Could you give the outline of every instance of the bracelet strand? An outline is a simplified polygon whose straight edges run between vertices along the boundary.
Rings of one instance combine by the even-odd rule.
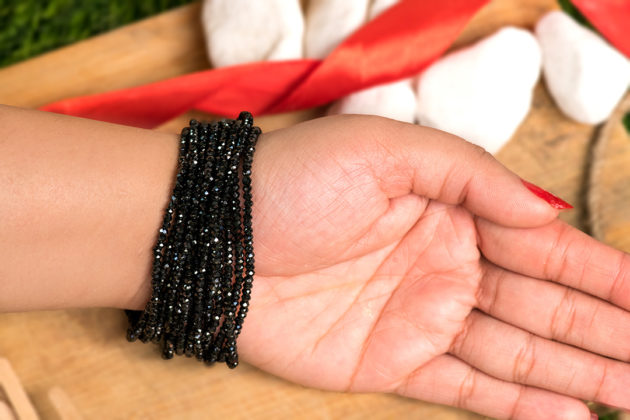
[[[222,120],[209,123],[193,120],[181,132],[177,174],[171,198],[165,211],[162,225],[158,232],[154,253],[151,297],[143,311],[126,311],[129,321],[127,336],[128,341],[154,342],[161,344],[163,357],[167,359],[183,354],[207,363],[224,362],[232,369],[238,365],[236,340],[240,332],[248,310],[254,273],[254,259],[252,221],[251,171],[256,143],[261,130],[253,125],[251,113],[243,112],[234,120]]]

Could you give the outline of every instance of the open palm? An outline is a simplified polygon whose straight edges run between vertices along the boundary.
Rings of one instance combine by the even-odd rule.
[[[395,392],[406,396],[461,407],[500,418],[591,418],[580,398],[597,400],[612,405],[630,407],[630,397],[625,395],[630,379],[630,312],[630,270],[627,255],[598,243],[555,219],[558,211],[526,189],[519,179],[480,149],[446,133],[372,117],[347,116],[321,119],[263,135],[258,145],[253,172],[255,246],[257,270],[249,314],[238,344],[244,359],[265,370],[301,384],[334,390]]]

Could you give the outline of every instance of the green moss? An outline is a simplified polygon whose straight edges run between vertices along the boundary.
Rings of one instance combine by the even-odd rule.
[[[599,420],[619,420],[620,414],[619,410],[614,409],[601,405],[591,402],[587,404],[591,411],[599,415]]]
[[[622,120],[628,134],[630,135],[630,112],[629,112],[624,115],[623,120]]]
[[[619,418],[619,413],[617,412],[613,413],[611,413],[605,414],[599,417],[599,420],[618,420]]]
[[[120,26],[189,2],[193,0],[144,0],[139,2],[124,0],[92,0],[88,1],[72,0],[1,0],[0,5],[0,66],[5,66],[115,28]]]

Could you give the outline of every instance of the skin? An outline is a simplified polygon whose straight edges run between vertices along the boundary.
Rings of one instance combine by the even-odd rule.
[[[583,398],[629,410],[630,406],[630,257],[595,240],[557,219],[558,211],[526,189],[519,178],[478,147],[443,132],[375,117],[339,116],[315,120],[261,135],[254,158],[253,178],[256,273],[249,314],[238,342],[241,359],[293,382],[324,389],[355,392],[385,392],[455,406],[498,418],[535,419],[591,419]],[[0,110],[0,207],[2,259],[0,266],[0,307],[6,311],[99,306],[141,309],[149,298],[151,252],[176,171],[177,136],[3,106]]]

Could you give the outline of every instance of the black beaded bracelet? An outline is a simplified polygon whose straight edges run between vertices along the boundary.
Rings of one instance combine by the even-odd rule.
[[[236,120],[224,120],[208,123],[191,120],[190,125],[182,130],[176,181],[154,249],[154,259],[152,273],[152,296],[143,311],[126,311],[129,319],[128,340],[161,343],[163,358],[170,359],[175,354],[196,358],[210,364],[224,361],[231,369],[238,365],[236,341],[247,313],[254,273],[254,259],[252,225],[251,169],[256,142],[261,131],[253,125],[251,113],[242,112]]]

